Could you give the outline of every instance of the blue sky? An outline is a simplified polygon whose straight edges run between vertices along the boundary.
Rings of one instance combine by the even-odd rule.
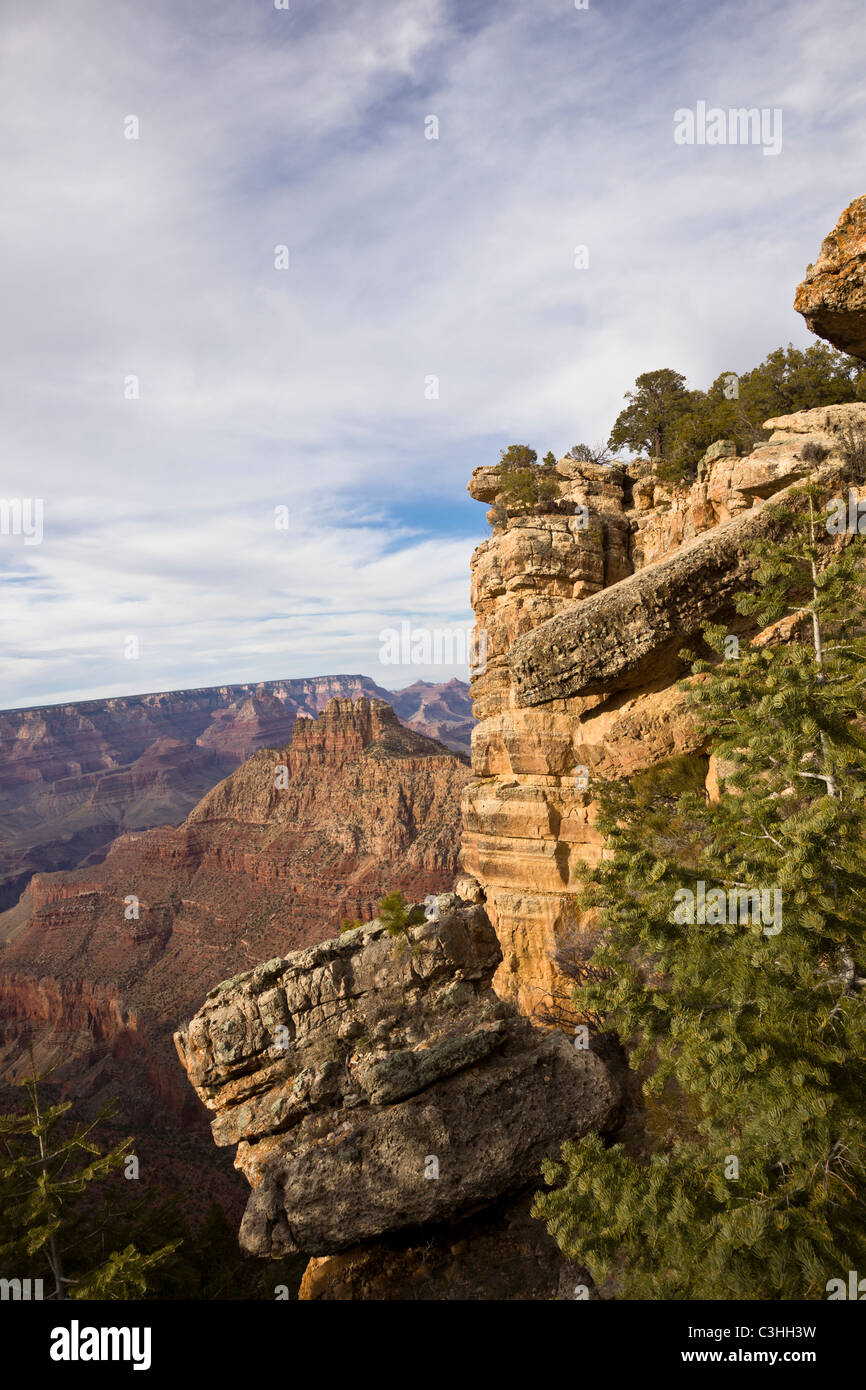
[[[792,306],[794,288],[845,204],[864,192],[863,0],[649,4],[614,0],[468,3],[464,0],[293,0],[287,12],[266,1],[5,0],[0,21],[3,340],[0,497],[44,499],[43,543],[0,534],[0,708],[179,687],[337,672],[365,672],[387,687],[466,674],[464,669],[382,666],[380,632],[403,621],[429,628],[469,625],[469,555],[487,532],[483,508],[464,493],[470,471],[513,441],[562,454],[574,441],[604,439],[637,373],[670,365],[704,387],[722,370],[747,369],[780,343],[812,341]],[[783,149],[675,145],[673,112],[697,104],[781,108]],[[275,246],[289,247],[289,269],[275,269]],[[589,267],[574,268],[574,246],[589,247]],[[123,138],[127,116],[139,118],[139,139]],[[124,380],[135,375],[141,398],[124,399]],[[288,530],[274,527],[275,507],[289,508]],[[424,138],[429,115],[439,120],[438,140]],[[439,399],[425,397],[425,379],[437,376]]]

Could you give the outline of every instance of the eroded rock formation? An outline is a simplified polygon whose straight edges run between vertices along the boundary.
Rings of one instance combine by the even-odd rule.
[[[809,329],[846,353],[866,360],[866,195],[856,199],[843,211],[835,228],[823,240],[817,262],[808,267],[804,281],[797,287],[794,308],[804,316]]]
[[[439,917],[394,938],[377,922],[302,952],[272,960],[213,989],[196,1017],[174,1036],[179,1056],[202,1101],[214,1112],[213,1133],[218,1146],[238,1145],[236,1163],[253,1188],[239,1235],[245,1250],[271,1258],[298,1250],[321,1257],[363,1242],[454,1221],[536,1181],[544,1153],[557,1152],[562,1140],[611,1125],[620,1095],[608,1065],[594,1051],[577,1049],[563,1034],[539,1029],[494,994],[490,982],[501,957],[498,943],[484,910],[448,894],[438,899]],[[353,1255],[356,1271],[366,1257]]]
[[[468,753],[472,718],[466,685],[455,680],[439,685],[421,682],[396,693],[383,689],[367,677],[338,675],[178,691],[0,712],[0,912],[14,904],[34,872],[71,869],[98,858],[119,834],[167,824],[178,825],[207,791],[259,749],[286,745],[298,716],[316,717],[333,699],[377,698],[392,704],[408,727]]]
[[[710,451],[696,483],[678,490],[662,487],[648,463],[602,467],[563,459],[558,465],[562,496],[544,515],[514,515],[474,552],[471,589],[477,624],[486,631],[487,664],[471,685],[478,726],[473,737],[473,779],[464,793],[462,866],[481,888],[504,955],[494,983],[500,994],[533,1015],[560,989],[553,957],[583,930],[574,905],[582,864],[596,862],[603,850],[594,822],[594,784],[701,749],[677,684],[686,669],[678,653],[709,621],[726,623],[733,634],[752,631],[734,611],[735,596],[750,580],[747,546],[774,526],[764,503],[815,470],[815,454],[803,450],[809,442],[824,451],[821,476],[832,479],[843,465],[842,434],[849,428],[866,428],[866,405],[825,407],[767,421],[771,439],[746,457]],[[492,503],[500,497],[497,468],[476,469],[468,489],[476,499]]]

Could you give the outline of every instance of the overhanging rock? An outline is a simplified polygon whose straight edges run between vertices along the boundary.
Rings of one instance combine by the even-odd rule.
[[[759,506],[708,532],[703,533],[671,555],[590,596],[516,640],[507,657],[519,706],[536,706],[558,698],[613,692],[652,678],[653,664],[661,666],[710,621],[723,620],[735,614],[735,601],[755,566],[746,552],[754,541],[775,534],[779,527],[771,507]],[[787,495],[787,489],[772,500],[777,503]]]

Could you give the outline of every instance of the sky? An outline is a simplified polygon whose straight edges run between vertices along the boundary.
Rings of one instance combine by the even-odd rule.
[[[386,688],[466,676],[465,663],[389,664],[388,630],[468,632],[470,555],[490,530],[465,488],[471,472],[515,441],[560,456],[575,442],[605,440],[637,373],[671,366],[704,388],[723,370],[745,371],[778,345],[814,341],[792,306],[795,287],[842,209],[864,189],[866,31],[861,0],[592,1],[579,10],[572,0],[290,0],[288,10],[269,0],[4,0],[0,14],[0,335],[0,501],[42,508],[39,528],[0,512],[0,708],[327,673],[365,673]],[[699,105],[781,111],[781,146],[677,144],[675,113]]]

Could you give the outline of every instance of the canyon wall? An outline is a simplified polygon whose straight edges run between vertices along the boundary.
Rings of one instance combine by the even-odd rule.
[[[465,758],[401,724],[390,705],[378,700],[333,699],[318,718],[298,718],[288,746],[259,751],[209,793],[178,828],[166,826],[120,836],[99,865],[34,876],[19,908],[0,916],[0,1002],[0,1090],[22,1076],[28,1041],[34,1041],[39,1064],[58,1064],[52,1083],[83,1117],[119,1094],[121,1123],[135,1132],[142,1150],[175,1188],[194,1178],[197,1164],[238,1191],[227,1164],[213,1154],[200,1108],[177,1067],[171,1033],[218,981],[265,959],[333,936],[343,915],[370,919],[382,894],[395,888],[420,898],[451,885],[457,867],[460,795],[470,772]]]
[[[582,865],[598,862],[603,846],[594,824],[597,783],[661,763],[677,755],[702,753],[677,683],[688,670],[678,653],[709,621],[726,623],[731,634],[754,635],[754,629],[734,612],[735,597],[750,580],[749,544],[773,525],[764,503],[815,470],[802,456],[809,442],[827,451],[820,474],[832,488],[843,465],[841,437],[846,428],[866,428],[866,405],[839,405],[769,420],[770,440],[742,459],[723,444],[708,451],[695,484],[680,488],[663,487],[649,464],[599,466],[562,459],[557,466],[562,496],[541,514],[508,513],[504,526],[491,511],[494,532],[472,556],[472,600],[478,628],[486,633],[487,667],[472,680],[471,692],[478,724],[472,739],[472,778],[463,796],[462,869],[480,888],[503,951],[494,986],[527,1014],[540,1016],[553,996],[571,988],[559,978],[554,958],[586,929],[575,906]],[[475,469],[468,491],[479,501],[502,504],[499,469]]]
[[[456,679],[437,685],[420,681],[402,691],[385,691],[367,677],[342,675],[168,692],[0,712],[0,911],[13,906],[34,872],[74,868],[99,858],[117,834],[164,824],[177,825],[213,786],[260,748],[283,746],[299,716],[316,717],[333,698],[371,698],[387,700],[407,727],[468,753],[472,719],[467,686]]]

